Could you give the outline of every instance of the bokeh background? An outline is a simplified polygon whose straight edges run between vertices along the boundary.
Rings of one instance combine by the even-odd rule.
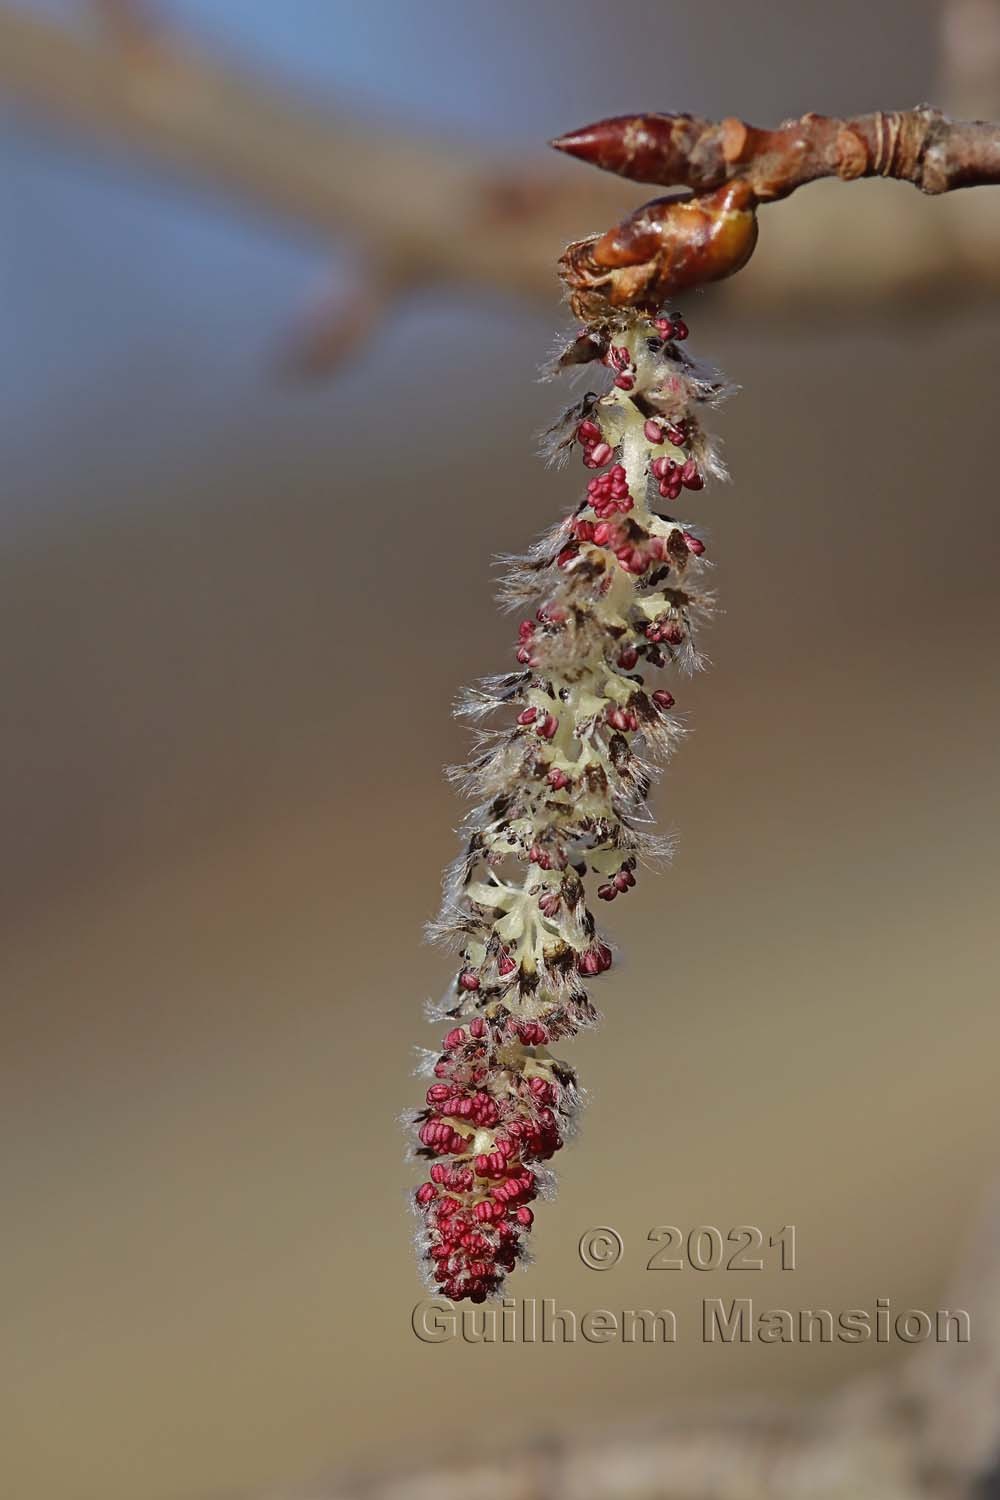
[[[561,1155],[559,1199],[536,1218],[536,1262],[511,1289],[578,1309],[670,1304],[690,1334],[672,1348],[422,1346],[409,1328],[417,1281],[398,1115],[419,1097],[412,1048],[434,1043],[421,1006],[448,981],[448,958],[420,944],[461,811],[439,768],[464,753],[449,707],[459,685],[508,661],[511,625],[494,610],[492,556],[521,546],[574,498],[576,473],[546,474],[533,442],[562,397],[535,377],[563,315],[554,279],[549,304],[440,285],[411,294],[330,379],[299,382],[276,369],[275,346],[350,243],[327,244],[62,132],[1,100],[3,491],[0,525],[3,1080],[0,1413],[5,1493],[26,1500],[175,1500],[271,1493],[470,1442],[488,1425],[508,1442],[755,1390],[791,1401],[908,1357],[898,1346],[705,1347],[694,1334],[701,1297],[751,1295],[763,1306],[936,1305],[996,1158],[997,651],[996,308],[956,283],[882,307],[800,294],[755,316],[751,266],[739,305],[698,297],[684,306],[696,351],[716,359],[743,390],[718,419],[736,484],[697,497],[725,607],[710,631],[711,670],[679,694],[693,730],[656,797],[659,816],[679,837],[677,861],[612,911],[624,961],[601,989],[604,1028],[572,1046],[590,1100],[581,1139]],[[774,121],[806,109],[843,113],[934,97],[941,80],[940,8],[926,0],[731,5],[720,0],[510,1],[164,0],[160,14],[192,45],[255,67],[286,91],[395,128],[509,150],[542,164],[546,137],[600,115],[650,106]],[[645,1272],[653,1224],[798,1226],[799,1271],[754,1277]],[[627,1254],[604,1276],[581,1266],[575,1244],[591,1224],[617,1226]],[[910,188],[833,187],[847,254],[856,198]],[[20,3],[66,26],[91,25],[84,5]],[[787,206],[766,213],[759,261],[778,251]]]

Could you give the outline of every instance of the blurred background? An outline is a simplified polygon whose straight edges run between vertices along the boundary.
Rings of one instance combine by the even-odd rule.
[[[560,1198],[537,1215],[534,1264],[510,1289],[577,1309],[671,1305],[687,1334],[674,1347],[422,1345],[409,1325],[418,1298],[399,1114],[419,1100],[412,1048],[435,1042],[421,1007],[448,982],[448,957],[421,945],[461,809],[439,770],[467,744],[448,712],[459,685],[508,662],[512,627],[493,607],[494,554],[520,548],[575,499],[578,473],[546,473],[533,448],[564,396],[535,377],[565,316],[552,266],[565,238],[599,228],[644,195],[546,153],[548,137],[604,115],[649,107],[772,122],[809,109],[840,114],[933,101],[969,113],[1000,113],[996,7],[909,0],[729,4],[719,0],[371,0],[162,0],[155,12],[58,0],[0,6],[3,501],[0,510],[3,1110],[0,1420],[4,1494],[50,1500],[177,1500],[299,1492],[449,1458],[490,1428],[505,1447],[766,1392],[782,1406],[890,1372],[911,1357],[902,1346],[704,1346],[695,1334],[701,1297],[751,1295],[760,1306],[938,1306],[994,1164],[997,1127],[996,887],[997,739],[996,208],[880,183],[820,186],[764,213],[758,257],[733,287],[683,303],[695,352],[714,359],[743,390],[717,418],[736,483],[696,497],[724,607],[707,640],[713,669],[677,693],[693,730],[655,798],[659,819],[679,836],[677,861],[612,912],[624,960],[598,996],[605,1025],[571,1049],[590,1098],[581,1137],[559,1158]],[[650,1226],[798,1226],[796,1273],[647,1273]],[[603,1276],[580,1265],[576,1241],[593,1224],[616,1226],[627,1253]],[[230,125],[211,123],[229,95],[186,89],[201,67],[235,80]],[[436,240],[406,241],[428,198],[442,204]],[[475,213],[459,211],[470,182],[484,188]],[[507,268],[489,262],[494,225]]]

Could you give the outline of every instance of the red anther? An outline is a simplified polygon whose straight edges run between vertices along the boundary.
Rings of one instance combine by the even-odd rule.
[[[551,740],[557,732],[559,725],[559,719],[551,714],[546,714],[543,720],[536,728],[536,734],[541,738],[545,740]]]
[[[629,887],[629,881],[626,874],[620,869],[613,878],[612,883],[617,892],[624,893]]]
[[[550,918],[554,918],[558,914],[561,904],[561,897],[559,893],[550,891],[545,893],[539,898],[538,905],[543,914]]]
[[[584,445],[598,443],[602,437],[601,428],[590,419],[586,419],[579,424],[576,433],[577,439]]]
[[[562,790],[570,784],[570,778],[564,771],[558,768],[553,768],[549,770],[547,777],[548,784],[556,791]]]
[[[699,556],[703,554],[705,550],[705,544],[700,539],[689,532],[685,531],[683,534],[684,539],[689,551],[694,555]]]
[[[422,1206],[434,1200],[437,1196],[437,1190],[432,1182],[424,1182],[416,1191],[414,1196],[417,1203]]]
[[[573,522],[573,529],[579,541],[584,542],[591,542],[594,538],[594,524],[588,520],[582,519],[578,519]]]
[[[594,540],[597,545],[604,546],[613,539],[616,533],[616,528],[605,519],[595,526],[594,535]]]
[[[681,341],[685,340],[689,335],[689,330],[683,319],[675,318],[673,336],[676,340]]]
[[[601,972],[601,965],[599,957],[596,950],[588,950],[578,958],[578,967],[581,972],[591,976],[595,976]]]
[[[516,653],[516,660],[523,665],[537,665],[537,659],[533,657],[529,648],[527,645],[519,647]]]
[[[442,1185],[447,1181],[449,1169],[443,1164],[434,1164],[430,1169],[430,1175],[432,1180],[435,1184]]]
[[[489,1170],[489,1158],[487,1154],[483,1153],[475,1156],[473,1164],[476,1174],[482,1177],[488,1176]]]
[[[661,689],[656,691],[651,695],[653,703],[660,709],[664,711],[668,710],[674,706],[675,700],[672,694],[666,690]]]
[[[630,362],[630,355],[627,347],[610,345],[606,359],[606,361],[609,365],[620,370],[626,368]]]
[[[631,671],[636,665],[638,661],[638,651],[634,646],[629,646],[622,649],[617,658],[617,665],[625,671]]]
[[[451,1097],[451,1087],[447,1084],[434,1084],[428,1088],[426,1095],[426,1100],[428,1104],[439,1104]]]
[[[624,373],[615,377],[613,385],[625,391],[629,391],[633,389],[635,383],[634,376]]]
[[[534,1216],[532,1210],[525,1205],[517,1207],[513,1214],[518,1223],[529,1228],[533,1221]]]
[[[523,620],[519,623],[518,630],[519,638],[523,641],[527,640],[535,633],[536,627],[535,622],[528,620]]]
[[[684,631],[681,625],[675,622],[667,622],[660,625],[660,640],[675,646],[681,644],[684,638]]]
[[[634,501],[630,495],[626,495],[619,500],[618,505],[619,512],[628,513],[634,508]]]
[[[459,983],[461,988],[467,991],[477,991],[480,987],[480,981],[478,976],[472,970],[464,970],[459,977]]]
[[[604,883],[598,887],[597,894],[600,899],[610,902],[615,899],[618,892],[614,884],[610,883]]]
[[[676,461],[664,455],[655,459],[651,466],[651,471],[657,479],[665,480],[670,478],[678,469]]]
[[[613,955],[609,947],[602,943],[598,945],[597,951],[602,970],[607,970],[612,966],[613,960]]]
[[[686,424],[680,423],[678,424],[668,424],[665,429],[666,436],[670,443],[675,447],[680,448],[684,446],[687,440]]]
[[[561,550],[556,559],[557,566],[564,568],[579,554],[576,545],[571,545]]]
[[[647,419],[644,425],[643,431],[646,439],[649,443],[654,445],[662,443],[663,439],[663,431],[657,422],[651,419]]]
[[[591,451],[589,456],[592,464],[596,467],[601,467],[606,464],[613,454],[613,450],[608,443],[602,441],[595,446]]]
[[[670,319],[661,317],[654,320],[654,325],[664,340],[670,340],[674,335],[674,326]]]
[[[607,708],[605,715],[606,721],[615,728],[624,731],[628,726],[628,722],[626,714],[622,708],[616,706]]]
[[[514,971],[518,967],[515,961],[507,951],[501,951],[497,964],[498,972],[501,976],[505,976]]]
[[[494,1212],[494,1205],[488,1200],[484,1200],[476,1204],[473,1211],[475,1219],[479,1222],[488,1222],[493,1218]]]
[[[681,482],[684,487],[693,490],[701,490],[704,486],[704,480],[694,461],[689,459],[683,466],[680,473]]]
[[[528,707],[521,711],[517,717],[517,724],[526,725],[532,724],[536,719],[539,711],[536,707]]]
[[[459,1027],[453,1029],[448,1032],[444,1040],[444,1046],[446,1050],[452,1050],[464,1044],[467,1038],[464,1028]]]

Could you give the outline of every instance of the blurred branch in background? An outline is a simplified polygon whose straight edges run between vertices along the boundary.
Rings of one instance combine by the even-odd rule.
[[[970,1249],[943,1305],[970,1313],[969,1342],[929,1342],[890,1376],[865,1376],[834,1395],[814,1403],[733,1401],[709,1410],[681,1412],[657,1426],[647,1424],[615,1433],[587,1429],[530,1445],[520,1444],[493,1458],[486,1447],[468,1459],[422,1467],[413,1461],[406,1474],[370,1475],[310,1492],[310,1500],[422,1500],[429,1495],[441,1500],[641,1500],[989,1500],[997,1494],[1000,1403],[1000,1187],[995,1186],[983,1210]]]
[[[381,131],[304,103],[273,83],[204,56],[133,0],[95,0],[96,29],[75,31],[6,6],[0,8],[0,89],[38,118],[80,142],[121,147],[155,167],[193,178],[297,230],[357,247],[358,284],[316,308],[288,349],[290,367],[315,376],[335,367],[362,335],[408,290],[426,284],[465,285],[554,302],[556,258],[566,242],[617,219],[634,206],[634,191],[617,182],[579,177],[571,168],[499,157],[433,140]],[[1000,287],[1000,208],[994,195],[967,193],[956,203],[932,205],[882,187],[845,203],[836,184],[785,205],[751,271],[715,297],[747,314],[831,308],[844,311],[925,298],[985,295]],[[1000,6],[996,0],[953,0],[942,7],[942,103],[988,114],[997,112],[995,58],[1000,50]]]

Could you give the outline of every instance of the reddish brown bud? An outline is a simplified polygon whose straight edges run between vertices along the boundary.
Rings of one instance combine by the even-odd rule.
[[[560,273],[569,288],[571,305],[579,315],[595,319],[606,317],[610,308],[641,307],[670,300],[677,292],[727,277],[740,269],[751,255],[757,239],[756,197],[747,180],[739,178],[699,197],[668,197],[648,203],[608,233],[570,245],[560,260]],[[671,324],[674,338],[687,329],[676,321]]]
[[[728,165],[723,149],[724,126],[683,114],[647,114],[612,117],[559,137],[550,143],[554,148],[585,162],[637,182],[673,186],[684,186],[700,191],[712,189],[726,180]]]
[[[743,267],[752,252],[758,235],[752,190],[745,182],[738,180],[702,197],[657,199],[648,204],[597,240],[591,252],[595,266],[616,271],[650,266],[653,274],[645,296],[665,298],[678,289],[724,278]]]

